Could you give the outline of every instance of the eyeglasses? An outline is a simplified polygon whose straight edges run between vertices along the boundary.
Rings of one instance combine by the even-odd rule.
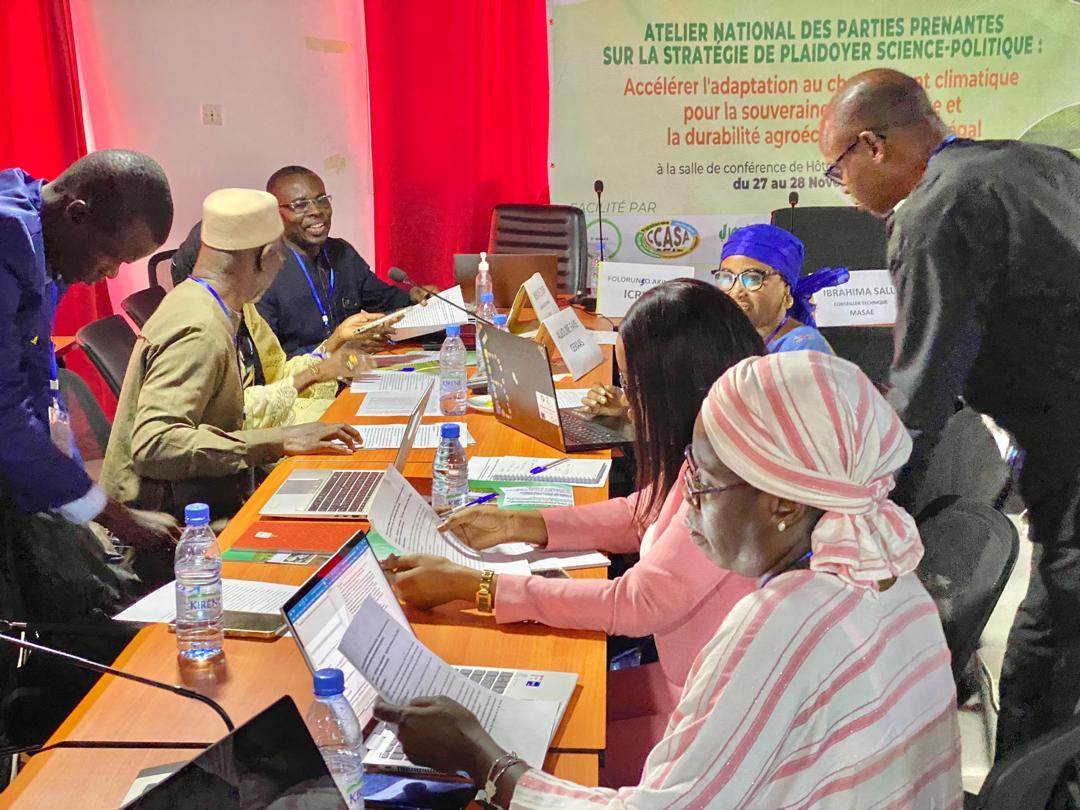
[[[735,273],[726,269],[720,268],[712,271],[714,283],[721,291],[730,292],[738,281],[747,292],[754,292],[762,288],[767,278],[771,276],[778,276],[779,274],[772,270],[761,268],[750,268],[739,273]]]
[[[618,387],[626,394],[631,390],[632,390],[636,387],[633,383],[629,382],[627,378],[621,370],[618,371]]]
[[[840,163],[864,140],[860,134],[825,170],[824,173],[825,178],[836,185],[842,185],[843,181]],[[873,133],[881,140],[885,140],[885,135],[880,133]]]
[[[304,214],[309,213],[317,207],[324,210],[331,210],[332,196],[325,194],[315,198],[305,198],[294,200],[288,203],[279,205],[279,207],[287,208],[297,214]]]
[[[692,446],[688,444],[683,453],[686,464],[683,476],[683,492],[684,498],[695,510],[700,508],[701,496],[720,493],[737,488],[750,486],[747,482],[741,481],[737,483],[723,486],[707,487],[701,486],[698,468],[692,454]]]

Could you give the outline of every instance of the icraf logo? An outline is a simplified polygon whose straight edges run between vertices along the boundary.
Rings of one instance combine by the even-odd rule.
[[[681,257],[691,253],[698,246],[700,238],[697,230],[690,224],[675,220],[662,220],[647,225],[638,232],[635,238],[635,243],[641,252],[652,257],[666,259]]]

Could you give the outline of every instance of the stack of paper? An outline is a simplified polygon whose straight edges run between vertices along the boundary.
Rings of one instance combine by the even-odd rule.
[[[355,394],[396,391],[422,391],[434,382],[431,375],[413,372],[393,371],[377,371],[364,374],[362,378],[353,381],[350,386],[350,392]]]
[[[410,416],[416,407],[419,400],[423,395],[423,391],[414,389],[397,391],[377,391],[366,394],[357,412],[357,416]],[[436,391],[429,397],[423,416],[437,416],[441,415],[439,400]],[[411,373],[404,375],[412,377]]]
[[[406,309],[404,317],[394,325],[393,336],[394,341],[403,341],[442,330],[450,324],[467,324],[467,314],[463,311],[464,303],[460,286],[456,286],[440,293],[442,297],[458,305],[461,309],[456,308],[442,300],[431,296],[424,305],[415,305]]]
[[[606,481],[611,467],[611,461],[598,459],[568,459],[549,470],[534,474],[531,470],[551,464],[554,459],[506,456],[502,457],[475,457],[469,460],[469,481],[490,481],[494,482],[533,481],[545,483],[561,483],[590,488],[601,488]]]

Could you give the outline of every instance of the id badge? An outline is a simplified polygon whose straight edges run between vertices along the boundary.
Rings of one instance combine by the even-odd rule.
[[[49,425],[51,438],[55,446],[68,457],[74,458],[74,440],[69,415],[54,402],[49,407]]]

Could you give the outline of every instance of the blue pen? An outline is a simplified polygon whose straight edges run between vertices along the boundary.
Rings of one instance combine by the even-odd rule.
[[[529,471],[532,476],[549,470],[560,464],[561,464],[570,460],[567,456],[547,464],[533,468]]]
[[[405,367],[400,370],[403,372],[413,372],[415,371],[415,367]]]
[[[475,499],[472,501],[452,509],[440,515],[444,521],[448,517],[470,507],[483,504],[495,500],[498,496],[498,492],[493,492]]]

